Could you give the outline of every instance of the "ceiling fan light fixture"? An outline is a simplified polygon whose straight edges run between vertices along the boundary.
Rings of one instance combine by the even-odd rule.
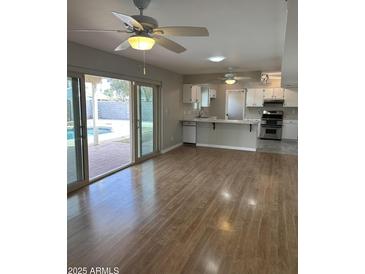
[[[224,60],[226,58],[223,56],[211,56],[213,57],[209,57],[208,60],[210,60],[212,62],[220,62]]]
[[[231,85],[236,83],[236,80],[234,79],[226,79],[225,82],[226,84]]]
[[[140,50],[151,50],[155,43],[155,40],[147,36],[132,36],[128,38],[128,41],[130,45],[133,49]]]

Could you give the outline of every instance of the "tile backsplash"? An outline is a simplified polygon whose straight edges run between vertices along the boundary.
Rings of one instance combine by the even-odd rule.
[[[194,105],[196,104],[184,104],[183,109],[183,117],[186,118],[194,118],[198,116],[199,114],[199,109]],[[208,107],[201,107],[201,111],[205,114],[204,115],[208,116],[212,115],[210,113],[210,108]]]

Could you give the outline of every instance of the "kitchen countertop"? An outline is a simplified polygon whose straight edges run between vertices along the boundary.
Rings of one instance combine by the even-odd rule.
[[[187,119],[185,118],[181,120],[182,122],[187,121],[192,122],[215,123],[234,124],[258,124],[260,121],[260,119],[252,119],[234,120],[217,119],[211,118],[193,118]]]

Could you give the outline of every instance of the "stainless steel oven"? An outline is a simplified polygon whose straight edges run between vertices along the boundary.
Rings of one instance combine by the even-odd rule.
[[[260,138],[265,139],[273,139],[280,140],[282,136],[282,126],[277,126],[261,124],[260,134]]]
[[[281,140],[282,136],[283,115],[283,111],[270,111],[264,110],[261,119],[260,138],[263,139],[270,139]]]

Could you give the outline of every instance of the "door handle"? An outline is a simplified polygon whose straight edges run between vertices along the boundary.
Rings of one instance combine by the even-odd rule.
[[[80,125],[79,128],[79,136],[82,140],[83,136],[83,125]]]

